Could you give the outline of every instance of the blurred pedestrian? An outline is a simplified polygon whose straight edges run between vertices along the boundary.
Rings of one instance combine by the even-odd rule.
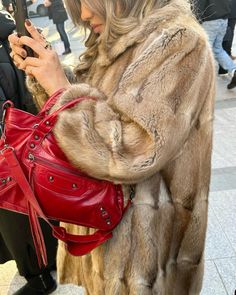
[[[43,269],[39,268],[36,254],[31,234],[29,222],[27,216],[6,210],[0,208],[0,263],[4,263],[10,260],[15,260],[20,275],[25,277],[27,283],[14,294],[17,295],[38,295],[49,294],[56,289],[56,283],[49,272],[55,265],[57,242],[52,236],[50,227],[44,222],[42,222],[42,227],[46,243],[48,258],[48,267]],[[2,11],[0,13],[0,111],[2,108],[2,104],[7,100],[12,100],[15,106],[32,113],[36,111],[30,93],[26,90],[25,81],[25,77],[24,73],[16,68],[10,57],[10,51],[7,38],[15,28],[15,24],[14,20],[9,13]]]
[[[2,4],[4,9],[5,10],[11,14],[11,16],[15,17],[14,16],[14,11],[13,7],[12,0],[2,0]],[[26,0],[26,3],[27,7],[31,5],[34,1],[35,0]]]
[[[61,54],[64,55],[71,53],[71,50],[68,36],[65,30],[65,22],[68,18],[68,16],[62,0],[44,0],[44,6],[48,8],[48,12],[49,18],[53,20],[53,22],[56,26],[56,28],[64,45],[65,51]]]
[[[208,39],[212,48],[216,60],[220,65],[223,68],[230,74],[231,80],[227,87],[229,89],[236,87],[236,65],[232,59],[222,47],[223,40],[227,30],[228,23],[228,19],[230,15],[231,11],[231,0],[208,0],[210,1],[202,0],[196,0],[194,2],[196,6],[195,10],[201,22],[203,27],[208,35]]]
[[[11,14],[12,16],[13,12],[13,8],[12,1],[10,0],[2,0],[2,4],[5,10]]]
[[[233,60],[236,59],[236,57],[232,55],[232,47],[234,36],[235,27],[236,21],[236,0],[231,0],[231,12],[228,21],[228,25],[227,29],[222,45],[223,48]],[[219,75],[228,73],[227,70],[223,69],[219,64],[219,72],[217,73],[221,74]]]

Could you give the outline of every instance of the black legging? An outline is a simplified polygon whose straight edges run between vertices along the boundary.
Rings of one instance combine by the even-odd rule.
[[[39,268],[36,253],[35,251],[31,233],[28,216],[21,214],[1,209],[0,208],[0,264],[12,259],[16,261],[17,266],[19,273],[27,279],[35,276],[40,274],[45,270]],[[51,228],[44,221],[40,220],[41,225],[45,240],[46,250],[47,248],[48,268],[49,268],[55,265],[57,245],[57,241],[52,235]]]
[[[67,34],[65,30],[64,22],[60,23],[57,23],[56,26],[58,32],[60,36],[60,37],[64,44],[65,50],[70,49],[70,45],[69,40]]]

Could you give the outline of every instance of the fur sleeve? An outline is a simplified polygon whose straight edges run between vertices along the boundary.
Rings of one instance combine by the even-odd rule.
[[[91,100],[83,102],[72,109],[61,113],[54,130],[58,142],[70,161],[77,167],[96,177],[124,183],[134,183],[144,179],[160,170],[171,160],[178,155],[186,142],[192,129],[199,119],[199,115],[205,103],[209,99],[213,101],[214,90],[214,68],[212,55],[205,38],[192,30],[173,28],[153,40],[148,47],[142,46],[135,59],[127,68],[121,80],[117,91],[109,104],[101,96],[97,101]],[[61,104],[82,94],[91,94],[92,88],[78,84],[65,92],[61,99]],[[209,120],[212,120],[212,110],[209,110]]]

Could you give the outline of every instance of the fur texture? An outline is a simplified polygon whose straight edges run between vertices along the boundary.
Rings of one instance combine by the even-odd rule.
[[[84,257],[72,257],[66,250],[62,242],[59,242],[58,257],[58,273],[60,283],[72,283],[84,286],[88,295],[149,295],[153,294],[172,295],[196,295],[200,293],[202,282],[209,185],[212,142],[212,126],[215,88],[214,63],[205,33],[188,12],[180,7],[181,0],[172,3],[161,9],[140,24],[136,29],[120,38],[108,53],[101,45],[98,57],[84,84],[73,85],[62,95],[56,107],[81,95],[96,96],[97,100],[84,101],[72,109],[61,113],[54,132],[59,144],[71,162],[76,166],[95,177],[122,183],[126,198],[129,185],[134,184],[136,193],[132,205],[114,232],[113,238]],[[93,230],[66,224],[67,230],[72,233],[87,234]]]

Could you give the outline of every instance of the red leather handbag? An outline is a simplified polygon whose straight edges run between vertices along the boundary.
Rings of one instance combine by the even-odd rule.
[[[108,239],[112,237],[112,231],[120,221],[130,202],[124,208],[124,200],[121,185],[116,185],[108,181],[95,179],[72,167],[59,147],[51,130],[56,122],[58,113],[75,105],[85,99],[95,99],[90,97],[80,97],[64,105],[48,116],[49,110],[63,90],[60,90],[51,97],[37,116],[28,113],[14,108],[13,104],[8,101],[4,106],[4,128],[0,143],[0,207],[29,215],[31,229],[39,262],[39,264],[47,264],[46,252],[43,237],[38,219],[41,216],[52,228],[53,235],[67,244],[68,250],[72,255],[84,255]],[[66,232],[65,228],[51,224],[49,219],[95,228],[94,234],[88,235],[73,235]]]

